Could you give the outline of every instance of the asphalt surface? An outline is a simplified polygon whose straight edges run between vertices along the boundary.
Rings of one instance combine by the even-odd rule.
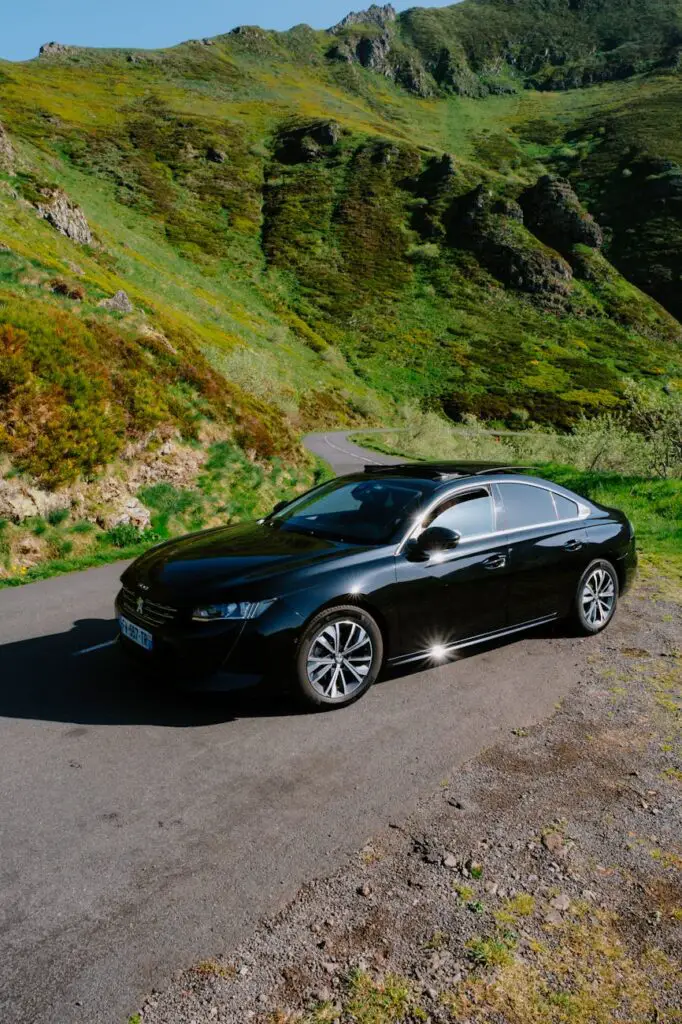
[[[405,815],[454,768],[509,730],[543,719],[579,679],[580,644],[560,637],[536,634],[435,669],[385,679],[354,707],[330,714],[302,715],[280,698],[247,693],[229,696],[180,696],[146,689],[133,679],[108,642],[116,635],[112,606],[120,564],[0,592],[0,1022],[10,1024],[121,1024],[152,988],[161,988],[175,970],[228,949],[243,938],[262,914],[276,912],[304,882],[333,870],[377,828]],[[385,457],[363,452],[342,434],[313,435],[309,445],[342,472]]]

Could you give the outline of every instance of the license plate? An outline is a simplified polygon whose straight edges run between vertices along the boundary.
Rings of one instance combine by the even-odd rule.
[[[120,630],[122,635],[147,650],[152,650],[153,646],[153,638],[152,634],[138,626],[121,616],[119,619]]]

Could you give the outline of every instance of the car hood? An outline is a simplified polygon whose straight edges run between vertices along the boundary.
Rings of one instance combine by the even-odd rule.
[[[125,584],[143,583],[154,589],[188,592],[214,587],[252,584],[286,573],[329,561],[360,550],[357,545],[350,545],[257,522],[235,525],[194,534],[165,543],[141,556],[122,576]]]

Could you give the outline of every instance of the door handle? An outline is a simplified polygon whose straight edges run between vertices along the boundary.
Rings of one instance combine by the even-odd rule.
[[[583,546],[582,542],[576,539],[571,539],[564,544],[564,549],[570,552],[573,552],[581,550]]]
[[[507,559],[505,554],[497,554],[490,557],[482,563],[487,570],[494,570],[504,568],[506,565]]]

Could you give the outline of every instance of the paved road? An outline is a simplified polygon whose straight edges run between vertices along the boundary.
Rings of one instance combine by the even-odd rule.
[[[345,431],[330,432],[309,434],[305,440],[306,446],[314,453],[330,463],[337,475],[361,471],[364,466],[368,464],[377,465],[394,464],[402,460],[360,447],[351,440]],[[365,430],[364,434],[378,433],[385,434],[393,431],[379,431]]]
[[[233,946],[261,916],[281,906],[305,880],[332,871],[380,825],[407,812],[453,768],[508,729],[542,719],[579,678],[579,646],[565,639],[534,636],[433,670],[388,679],[352,708],[329,715],[297,715],[285,702],[248,694],[208,698],[156,695],[136,687],[110,647],[98,647],[115,635],[111,604],[121,566],[111,566],[0,593],[0,913],[0,1022],[15,1024],[120,1024],[152,987],[162,987],[172,971]],[[357,447],[336,433],[313,438],[310,444],[339,469],[360,465]]]

